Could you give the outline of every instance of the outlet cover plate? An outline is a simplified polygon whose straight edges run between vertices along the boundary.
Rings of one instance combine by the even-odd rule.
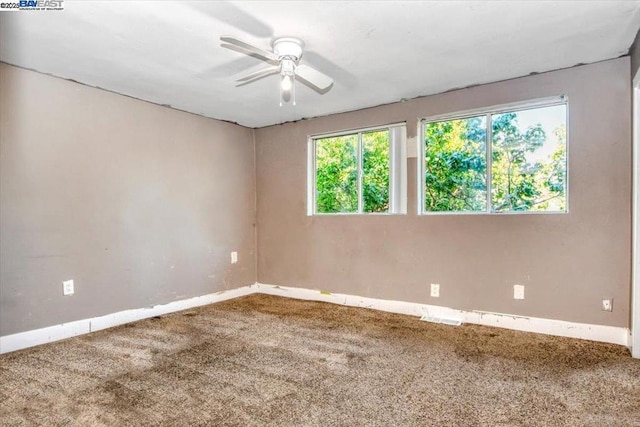
[[[232,251],[234,252],[231,252],[231,262],[232,264],[236,264],[238,261],[238,255],[236,251]]]
[[[612,312],[613,304],[613,299],[603,299],[602,302],[601,310],[603,311],[607,311]]]
[[[63,295],[67,296],[69,295],[73,295],[74,293],[74,281],[72,280],[65,280],[67,281],[63,281]]]
[[[516,284],[513,288],[514,288],[514,299],[524,299],[525,297],[525,289],[524,285],[520,285]]]
[[[433,297],[439,297],[440,286],[441,285],[432,283],[430,286],[430,296]]]

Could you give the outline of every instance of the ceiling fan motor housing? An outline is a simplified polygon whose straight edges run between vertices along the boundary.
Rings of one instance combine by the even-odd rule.
[[[291,37],[284,37],[276,39],[272,44],[273,52],[281,59],[291,59],[295,61],[299,61],[302,56],[302,52],[304,45],[303,41],[299,39]]]

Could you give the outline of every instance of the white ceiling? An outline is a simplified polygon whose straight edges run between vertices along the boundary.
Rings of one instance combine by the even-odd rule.
[[[64,11],[25,11],[0,13],[0,60],[13,64],[193,113],[255,127],[363,108],[458,88],[618,57],[626,54],[640,26],[640,0],[616,1],[391,1],[268,1],[218,2],[120,1],[64,1]],[[333,77],[336,84],[323,96],[297,83],[297,105],[279,106],[278,77],[274,75],[238,88],[233,80],[266,65],[258,60],[221,47],[219,37],[227,34],[269,50],[273,38],[292,35],[303,39],[307,46],[302,61]]]

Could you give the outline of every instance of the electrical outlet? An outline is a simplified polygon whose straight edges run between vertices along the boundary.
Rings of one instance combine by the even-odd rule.
[[[515,286],[514,284],[514,294],[513,298],[516,299],[524,299],[525,297],[525,286],[516,284]]]
[[[433,284],[432,282],[430,289],[430,293],[431,297],[439,297],[440,285],[438,284]]]
[[[603,311],[607,311],[611,312],[613,307],[613,299],[603,299],[602,302],[601,310]]]
[[[75,294],[74,293],[74,281],[72,280],[65,280],[67,281],[63,281],[63,295],[67,296]]]
[[[232,251],[234,252],[231,252],[231,262],[232,264],[236,264],[238,261],[238,255],[236,251]]]

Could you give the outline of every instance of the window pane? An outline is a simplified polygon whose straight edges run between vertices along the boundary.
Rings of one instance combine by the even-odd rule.
[[[528,211],[566,211],[566,105],[553,106],[492,115],[492,211],[497,212]]]
[[[358,136],[357,134],[328,138],[316,139],[316,200],[318,213],[346,213],[358,211],[358,187],[357,164]]]
[[[425,150],[425,212],[474,211],[486,211],[486,116],[430,123],[424,126]]]
[[[380,131],[370,132],[362,134],[362,141],[363,151],[362,155],[363,179],[362,185],[363,197],[363,208],[364,212],[389,212],[389,176],[390,172],[389,155],[390,151],[389,140],[389,130]]]

